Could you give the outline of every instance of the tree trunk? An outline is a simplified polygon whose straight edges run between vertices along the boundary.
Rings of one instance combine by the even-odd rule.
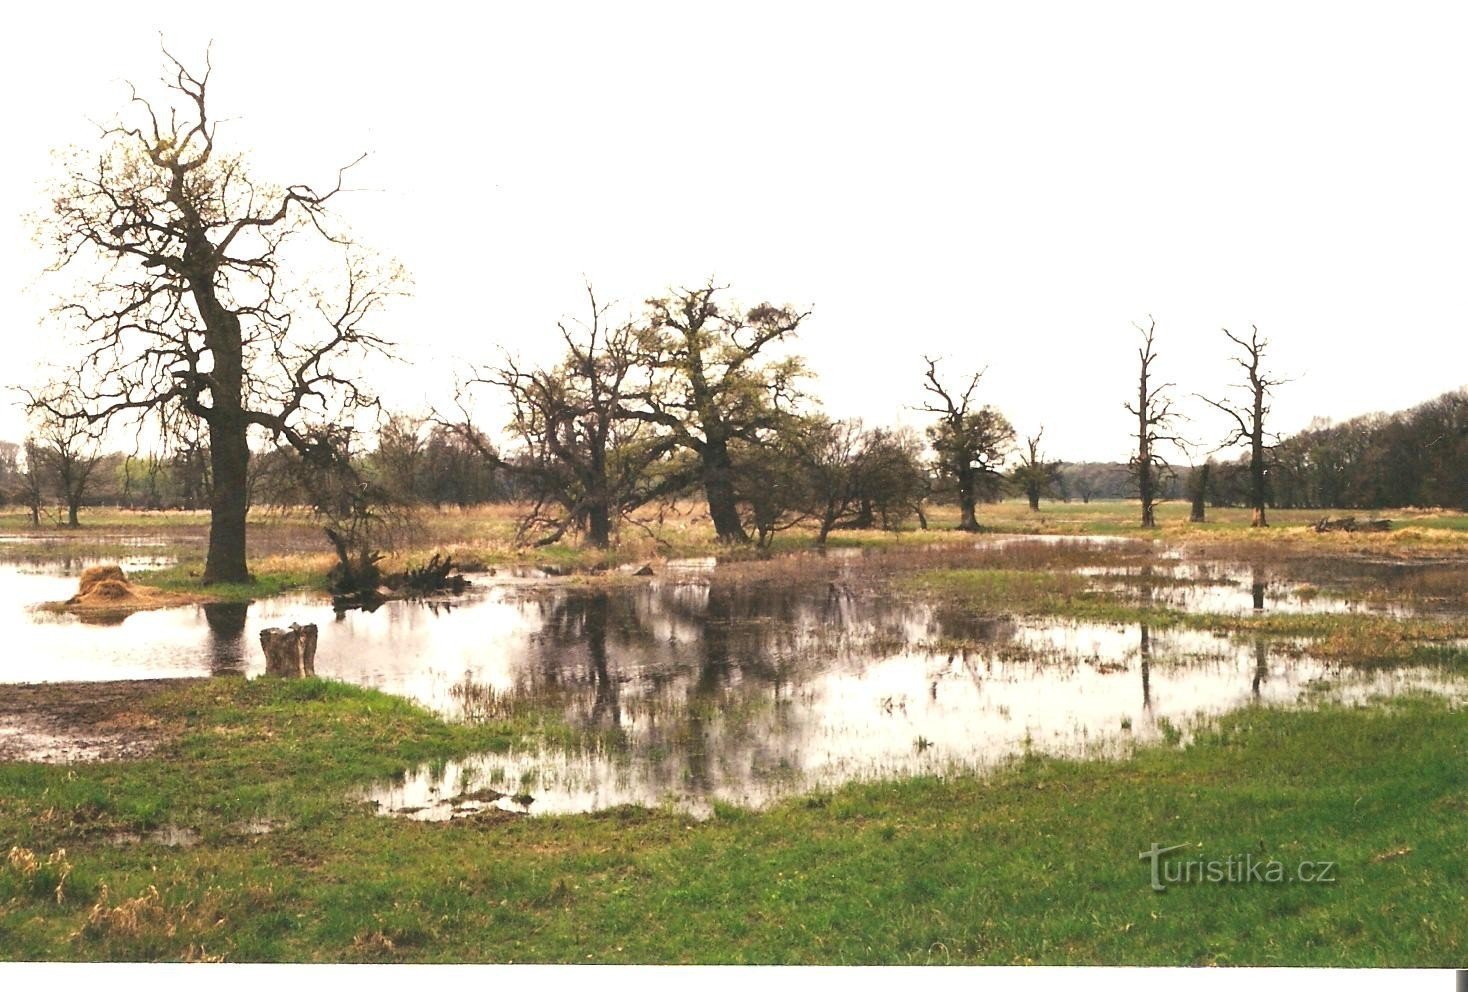
[[[251,582],[246,559],[247,478],[249,451],[243,422],[217,416],[210,424],[211,461],[213,484],[210,499],[211,514],[208,551],[203,579],[205,584],[225,582]]]
[[[1251,445],[1251,462],[1250,467],[1251,485],[1252,527],[1268,527],[1265,511],[1266,493],[1263,412],[1263,388],[1256,385],[1255,389]]]
[[[71,498],[67,500],[68,518],[67,526],[71,528],[79,528],[79,500],[75,498]]]
[[[1138,491],[1141,502],[1141,527],[1146,528],[1155,528],[1155,490],[1150,457],[1143,445],[1142,452],[1139,456],[1144,459],[1139,462],[1138,469]]]
[[[977,532],[979,528],[976,518],[976,501],[973,496],[960,494],[961,519],[957,529],[961,531]]]
[[[710,514],[718,538],[721,542],[736,543],[748,543],[749,538],[740,521],[732,474],[732,465],[725,442],[710,442],[705,445],[702,456],[704,486]]]
[[[1027,495],[1029,504],[1031,511],[1038,511],[1040,499],[1038,490],[1034,488],[1028,488]]]
[[[839,512],[834,503],[828,502],[821,517],[816,542],[817,546],[824,547],[827,541],[830,532],[836,523]]]
[[[1195,490],[1193,494],[1190,518],[1190,522],[1197,523],[1206,522],[1206,497],[1210,467],[1208,462],[1199,468],[1195,481]]]
[[[610,512],[605,502],[598,502],[593,504],[588,508],[587,525],[588,542],[593,546],[600,549],[609,548],[611,527],[610,522]]]
[[[266,674],[286,678],[314,677],[314,659],[318,638],[318,629],[315,624],[300,625],[293,624],[288,628],[267,628],[260,631],[260,642],[266,658]]]
[[[1254,450],[1251,456],[1251,498],[1252,518],[1251,527],[1268,527],[1265,508],[1266,493],[1262,446],[1262,442],[1256,440],[1253,446]]]
[[[980,529],[976,519],[977,487],[977,479],[971,470],[966,473],[960,472],[956,478],[961,515],[961,519],[957,529],[961,531],[976,532]]]

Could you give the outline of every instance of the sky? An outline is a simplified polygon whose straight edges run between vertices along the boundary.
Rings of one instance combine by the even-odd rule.
[[[894,3],[209,4],[157,2],[146,5],[70,4],[12,14],[0,44],[6,135],[0,171],[0,385],[33,384],[66,355],[66,329],[48,321],[47,254],[30,237],[61,147],[91,145],[128,99],[127,81],[161,96],[160,37],[188,65],[212,51],[211,100],[221,149],[243,151],[258,177],[330,186],[337,168],[366,152],[336,210],[358,239],[405,265],[414,286],[378,323],[403,360],[371,371],[371,383],[394,409],[421,410],[448,402],[454,376],[507,350],[533,362],[555,358],[557,320],[584,312],[584,282],[629,314],[668,288],[718,279],[738,301],[788,303],[811,311],[797,344],[818,376],[809,386],[830,414],[921,427],[923,355],[940,356],[953,377],[986,366],[978,398],[1003,410],[1022,436],[1043,428],[1052,458],[1126,459],[1139,323],[1157,320],[1158,372],[1173,384],[1201,451],[1221,441],[1228,426],[1191,394],[1218,396],[1235,377],[1222,329],[1262,331],[1280,386],[1271,426],[1286,434],[1324,417],[1406,408],[1468,382],[1468,141],[1462,119],[1468,64],[1460,55],[1468,8],[1444,4]],[[20,440],[26,423],[8,391],[0,408],[0,439]]]

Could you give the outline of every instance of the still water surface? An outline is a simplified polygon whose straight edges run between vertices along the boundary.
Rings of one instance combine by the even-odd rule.
[[[83,560],[65,566],[0,564],[0,623],[9,643],[0,660],[0,682],[118,679],[262,672],[258,630],[295,622],[319,624],[317,674],[413,698],[453,719],[491,716],[521,704],[551,707],[597,742],[586,749],[485,755],[418,772],[370,792],[381,809],[430,819],[470,814],[488,805],[536,813],[585,811],[623,803],[673,802],[700,811],[716,800],[755,805],[789,794],[861,779],[978,768],[1028,750],[1086,756],[1116,753],[1139,741],[1185,736],[1198,720],[1256,701],[1362,698],[1417,688],[1460,693],[1460,684],[1424,668],[1356,674],[1311,658],[1305,642],[1234,639],[1203,632],[971,615],[918,600],[875,593],[854,581],[725,582],[711,559],[676,563],[654,579],[603,586],[499,576],[453,602],[391,602],[372,613],[335,614],[327,601],[297,594],[244,605],[190,607],[133,614],[118,624],[100,625],[33,610],[30,604],[69,597]],[[1141,575],[1094,569],[1097,583],[1119,582],[1169,605],[1235,608],[1381,609],[1312,590],[1298,596],[1289,581],[1221,563],[1170,563]],[[140,557],[123,565],[134,572],[163,561]]]

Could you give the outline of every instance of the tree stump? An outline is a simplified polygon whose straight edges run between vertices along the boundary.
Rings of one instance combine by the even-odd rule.
[[[314,677],[314,657],[317,645],[318,628],[313,624],[301,625],[293,624],[288,628],[269,628],[260,630],[260,642],[266,658],[266,675],[295,678],[304,677]]]

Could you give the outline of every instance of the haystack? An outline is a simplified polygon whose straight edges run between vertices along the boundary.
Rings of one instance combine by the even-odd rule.
[[[115,564],[89,566],[80,575],[78,593],[65,603],[69,607],[83,607],[114,608],[141,605],[151,598],[150,594],[157,591],[147,587],[134,586],[128,579],[121,567]]]
[[[118,584],[125,588],[128,584],[128,578],[119,565],[113,564],[90,566],[82,572],[79,582],[78,598],[87,597],[96,588],[99,583],[106,582]],[[107,598],[118,598],[115,594]]]

